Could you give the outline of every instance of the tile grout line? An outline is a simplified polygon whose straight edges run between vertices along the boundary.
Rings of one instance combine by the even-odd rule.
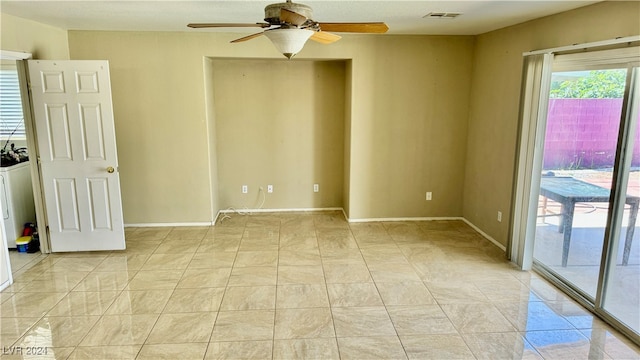
[[[136,359],[139,357],[151,334],[157,325],[166,307],[174,293],[176,289],[178,284],[184,275],[186,271],[186,266],[182,273],[180,278],[176,284],[171,291],[171,294],[168,298],[162,309],[158,314],[158,315],[145,338],[139,348],[134,359]],[[164,237],[160,242],[150,254],[144,262],[136,275],[140,273],[144,267],[144,266],[151,258],[151,256],[155,254],[158,249],[167,238],[170,234],[175,228],[172,228]],[[146,290],[151,290],[150,288]]]
[[[405,355],[406,359],[409,359],[409,355],[404,344],[396,326],[389,312],[388,305],[384,301],[381,294],[377,284],[373,278],[374,277],[370,274],[375,287],[382,302],[390,322],[393,327],[399,342],[402,348]],[[389,234],[386,226],[382,222],[382,226],[384,229],[386,234],[393,242],[397,247],[397,243],[393,237]],[[404,258],[408,261],[405,255],[401,252]],[[368,269],[368,264],[365,258],[365,262]],[[410,267],[413,269],[413,266]]]
[[[277,253],[278,255],[276,261],[276,280],[274,302],[274,317],[272,330],[271,349],[271,359],[274,358],[276,338],[276,324],[278,316],[278,292],[279,282],[280,260],[281,233],[282,222],[280,221],[278,229],[278,242]]]
[[[315,217],[313,218],[314,228],[314,232],[316,243],[318,246],[318,254],[320,259],[320,263],[323,273],[324,285],[328,303],[330,316],[331,316],[331,323],[333,328],[334,336],[333,340],[335,341],[336,348],[338,352],[339,359],[341,359],[342,355],[340,351],[340,345],[338,340],[338,336],[335,324],[335,321],[332,309],[333,307],[329,294],[329,290],[324,267],[324,261],[320,249],[320,245],[318,241],[318,230]]]

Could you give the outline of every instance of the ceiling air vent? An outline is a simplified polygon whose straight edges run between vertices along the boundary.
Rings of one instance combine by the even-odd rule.
[[[431,12],[424,16],[423,17],[423,18],[444,19],[452,19],[457,17],[462,14],[461,13],[455,12]]]

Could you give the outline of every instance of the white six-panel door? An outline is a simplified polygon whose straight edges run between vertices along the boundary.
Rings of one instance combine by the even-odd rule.
[[[60,61],[28,60],[29,79],[40,160],[44,197],[49,229],[51,248],[52,252],[107,250],[125,249],[124,231],[119,180],[108,61]]]

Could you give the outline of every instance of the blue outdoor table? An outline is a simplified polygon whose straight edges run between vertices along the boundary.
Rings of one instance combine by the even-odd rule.
[[[567,267],[568,254],[570,245],[575,204],[579,202],[609,202],[610,190],[599,186],[570,177],[556,176],[543,176],[541,180],[540,194],[561,204],[561,216],[560,231],[564,232],[562,259],[562,266]],[[640,201],[639,197],[626,195],[626,201],[631,207],[623,254],[623,265],[627,265],[631,248]]]

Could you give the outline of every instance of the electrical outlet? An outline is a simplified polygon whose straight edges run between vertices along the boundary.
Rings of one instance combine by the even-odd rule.
[[[497,221],[500,222],[501,222],[502,218],[502,212],[500,211],[498,211],[497,216]]]
[[[246,185],[242,185],[242,192],[243,194],[247,194],[248,192],[248,186]]]
[[[269,193],[273,193],[273,185],[267,185],[267,192]]]
[[[432,192],[426,192],[426,200],[428,201],[432,200]]]
[[[313,187],[313,191],[317,193],[318,191],[319,193],[319,184],[314,184]]]

